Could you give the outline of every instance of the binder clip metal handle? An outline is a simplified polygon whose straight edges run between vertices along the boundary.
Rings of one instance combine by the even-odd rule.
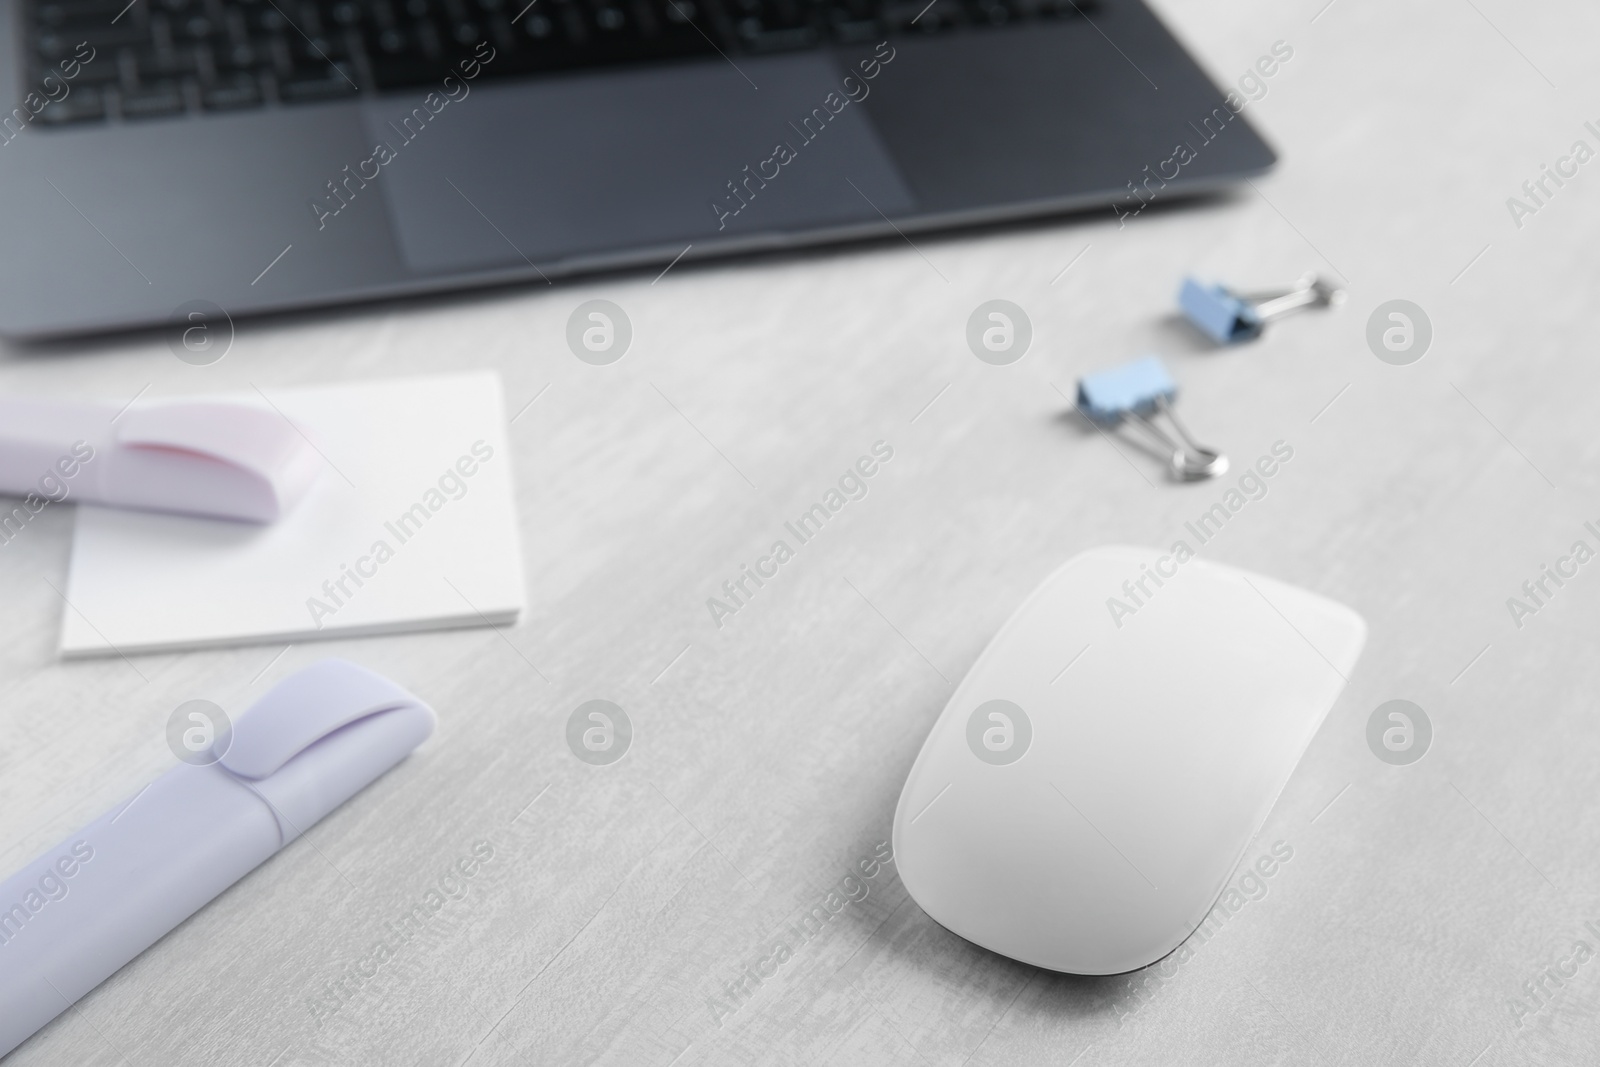
[[[1228,469],[1228,458],[1217,450],[1197,444],[1174,410],[1177,393],[1175,384],[1158,357],[1149,356],[1080,379],[1078,385],[1078,409],[1095,424],[1114,427],[1128,421],[1141,427],[1168,459],[1168,467],[1174,477],[1183,481],[1202,480],[1220,475]],[[1157,415],[1166,417],[1176,435],[1162,428],[1155,420]]]
[[[1155,400],[1156,410],[1165,415],[1177,432],[1182,444],[1175,441],[1149,417],[1137,411],[1131,411],[1129,415],[1171,452],[1169,467],[1175,477],[1184,481],[1204,480],[1224,473],[1228,466],[1228,458],[1218,451],[1198,444],[1190,435],[1165,396],[1158,396]]]
[[[1342,302],[1345,290],[1312,273],[1303,276],[1292,286],[1260,292],[1235,293],[1221,285],[1203,283],[1191,277],[1185,279],[1179,295],[1180,308],[1189,321],[1218,344],[1229,345],[1254,339],[1262,333],[1266,324],[1299,310],[1311,307],[1328,307]]]

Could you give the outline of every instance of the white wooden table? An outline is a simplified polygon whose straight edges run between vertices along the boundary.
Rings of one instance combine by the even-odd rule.
[[[1594,1061],[1600,962],[1572,959],[1576,940],[1600,951],[1599,563],[1585,566],[1518,628],[1506,603],[1597,521],[1600,163],[1582,168],[1517,227],[1505,202],[1600,119],[1600,15],[1589,5],[1440,0],[1419,4],[1169,0],[1159,5],[1220,81],[1234,81],[1278,40],[1294,50],[1247,112],[1283,151],[1278,172],[1210,205],[1151,210],[1121,226],[1109,215],[774,259],[330,313],[242,327],[232,352],[209,368],[181,364],[154,335],[0,360],[0,387],[149,396],[491,367],[505,377],[531,609],[513,628],[63,663],[54,654],[73,510],[50,507],[0,553],[0,867],[12,869],[170,764],[162,727],[175,705],[200,696],[237,709],[297,666],[337,653],[395,677],[437,707],[442,727],[426,748],[146,953],[14,1054],[21,1064],[932,1064],[1540,1064]],[[1094,980],[1043,973],[978,950],[929,921],[883,864],[862,900],[797,934],[799,921],[887,838],[900,783],[950,689],[1018,601],[1062,558],[1096,543],[1168,544],[1235,481],[1171,485],[1154,462],[1064,414],[1077,375],[1149,350],[1167,355],[1190,427],[1244,464],[1284,440],[1294,457],[1201,553],[1298,583],[1355,607],[1372,626],[1368,650],[1246,859],[1284,843],[1293,855],[1210,939],[1144,974]],[[1311,268],[1348,280],[1346,306],[1285,321],[1242,349],[1209,350],[1173,318],[1175,287],[1191,271],[1252,288],[1288,280]],[[855,500],[718,629],[705,604],[880,439],[894,452]],[[619,702],[638,731],[626,758],[603,768],[577,761],[563,739],[569,712],[593,697]],[[1009,368],[980,364],[963,340],[967,315],[989,298],[1015,300],[1033,320],[1033,349]],[[624,307],[636,331],[631,351],[609,368],[578,362],[562,339],[571,309],[597,296]],[[1367,716],[1392,697],[1416,701],[1438,731],[1422,762],[1390,767],[1367,749]],[[1367,349],[1367,317],[1391,298],[1421,305],[1435,334],[1421,362],[1392,367]],[[464,883],[446,878],[476,848],[493,855]],[[404,940],[389,925],[420,904],[429,920]]]

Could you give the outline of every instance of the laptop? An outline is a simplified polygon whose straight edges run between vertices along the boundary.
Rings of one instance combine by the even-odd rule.
[[[0,181],[9,208],[0,235],[0,334],[39,339],[242,316],[496,284],[546,285],[579,273],[627,268],[661,272],[701,259],[869,238],[912,240],[922,232],[1112,205],[1121,215],[1152,201],[1205,191],[1270,168],[1275,155],[1141,0],[337,0],[0,0]]]

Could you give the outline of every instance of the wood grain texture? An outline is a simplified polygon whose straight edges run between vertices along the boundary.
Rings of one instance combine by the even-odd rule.
[[[1504,602],[1599,519],[1596,424],[1600,179],[1582,172],[1517,229],[1504,201],[1581,136],[1600,96],[1600,16],[1580,4],[1385,4],[1168,1],[1159,6],[1222,82],[1235,80],[1279,39],[1295,50],[1247,112],[1283,150],[1280,170],[1220,201],[1117,221],[1099,216],[790,257],[372,308],[241,326],[233,351],[210,368],[178,363],[158,336],[124,339],[47,357],[13,350],[0,365],[0,387],[153,396],[491,367],[505,379],[510,426],[531,610],[505,629],[61,663],[54,654],[72,509],[51,507],[0,552],[0,867],[13,868],[168,765],[161,729],[172,708],[198,696],[238,709],[288,672],[325,654],[345,655],[399,680],[439,709],[441,730],[421,751],[147,952],[15,1053],[14,1064],[567,1064],[1504,1064],[1579,1062],[1599,1043],[1600,963],[1589,962],[1516,1025],[1522,989],[1600,923],[1599,564],[1587,566],[1518,629]],[[1077,375],[1148,350],[1168,356],[1191,428],[1244,464],[1285,440],[1295,456],[1202,554],[1311,588],[1358,609],[1372,627],[1368,651],[1247,857],[1286,841],[1294,856],[1214,937],[1144,974],[1093,980],[1042,973],[976,949],[927,920],[886,867],[867,893],[802,940],[801,919],[887,836],[900,784],[951,687],[1023,596],[1064,557],[1099,543],[1167,544],[1234,482],[1168,485],[1154,462],[1063,415]],[[1314,269],[1343,274],[1349,304],[1280,323],[1258,344],[1215,352],[1172,319],[1177,282],[1190,271],[1255,288]],[[895,452],[855,500],[719,629],[704,604],[880,439]],[[1396,696],[1422,704],[1438,728],[1433,752],[1410,768],[1379,763],[1363,740],[1371,709]],[[621,703],[638,731],[631,752],[609,768],[580,764],[563,742],[570,710],[596,696]],[[1022,304],[1036,329],[1027,358],[1005,369],[980,364],[964,346],[967,314],[994,296]],[[1417,301],[1434,322],[1433,349],[1409,368],[1379,363],[1363,340],[1368,314],[1393,297]],[[593,296],[625,307],[636,337],[621,363],[592,368],[565,350],[566,316]],[[481,840],[494,856],[435,911],[428,896]],[[421,904],[429,921],[360,974],[387,925]]]

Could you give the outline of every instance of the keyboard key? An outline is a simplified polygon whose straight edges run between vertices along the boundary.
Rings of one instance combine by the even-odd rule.
[[[860,20],[841,17],[836,11],[831,19],[832,37],[842,43],[865,43],[881,39],[882,35],[880,24],[875,20]]]
[[[1004,25],[1013,19],[1013,12],[1003,0],[969,0],[965,5],[965,13],[972,23],[979,25]]]
[[[279,79],[278,88],[280,100],[290,103],[303,103],[338,99],[355,95],[357,91],[352,82],[336,73],[300,75]]]
[[[115,82],[119,79],[120,73],[117,59],[115,54],[99,53],[93,62],[78,64],[76,74],[72,81],[74,85],[91,84],[101,84]],[[59,61],[49,69],[60,77],[64,76],[61,72],[61,67]]]
[[[79,42],[85,42],[97,52],[112,51],[121,47],[146,43],[149,39],[147,26],[143,26],[128,19],[124,19],[116,25],[107,24],[81,28],[78,32],[66,35],[70,40],[64,41],[63,55],[76,49]]]
[[[105,114],[102,97],[94,88],[77,87],[67,97],[51,103],[38,114],[35,120],[48,126],[59,126],[72,123],[102,119]]]
[[[197,73],[197,64],[194,52],[188,49],[176,50],[160,50],[146,48],[135,51],[135,64],[139,82],[143,84]]]
[[[37,10],[36,17],[38,26],[65,29],[108,27],[121,11],[121,7],[112,2],[87,4],[50,3],[41,5]],[[118,24],[133,18],[131,10]]]
[[[759,20],[749,19],[741,23],[739,34],[741,41],[749,51],[760,53],[791,50],[814,47],[818,42],[820,33],[813,27],[804,27],[772,30],[766,29]]]
[[[451,70],[437,61],[428,60],[420,56],[409,55],[396,58],[374,57],[369,60],[375,87],[381,89],[390,89],[439,83]]]
[[[1096,6],[1092,0],[1004,0],[1014,19],[1073,17],[1087,14],[1094,11]]]
[[[180,86],[172,83],[150,85],[134,91],[124,91],[121,95],[121,113],[124,118],[132,119],[160,117],[179,113],[184,110],[185,102]]]
[[[333,62],[349,58],[349,49],[342,37],[320,36],[313,36],[308,39],[300,39],[298,43],[292,47],[293,62],[296,67],[323,69]]]
[[[259,106],[263,103],[263,95],[256,79],[247,75],[239,75],[201,90],[201,99],[204,107],[211,110],[226,110]]]
[[[918,32],[931,33],[952,28],[960,21],[959,0],[938,0],[930,5],[924,0],[912,0],[908,3],[892,3],[885,6],[883,18],[887,25],[902,32],[914,33]]]
[[[216,67],[222,69],[247,70],[270,64],[271,60],[268,54],[250,44],[236,44],[220,48],[214,53]]]
[[[422,55],[430,59],[438,59],[444,52],[439,31],[433,21],[427,20],[416,23],[414,31],[415,39],[419,44]]]
[[[586,21],[581,12],[569,6],[560,12],[558,26],[565,31],[566,38],[571,44],[580,46],[588,42],[589,36],[589,31]]]

